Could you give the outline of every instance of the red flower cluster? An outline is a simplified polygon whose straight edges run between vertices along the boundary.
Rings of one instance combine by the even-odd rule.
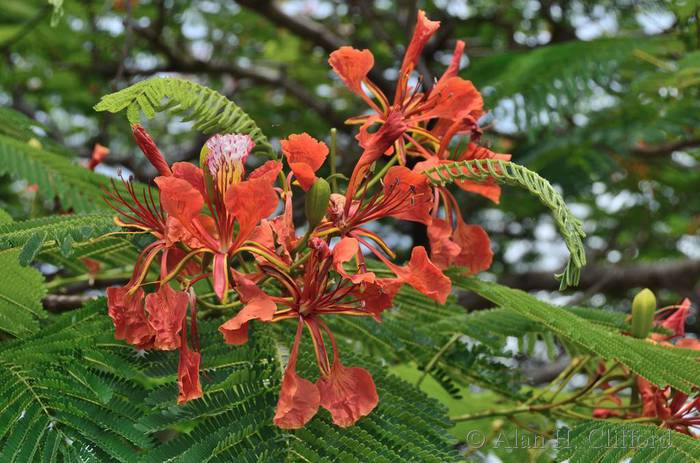
[[[661,388],[641,377],[634,375],[634,380],[641,399],[642,410],[640,414],[633,412],[619,412],[615,409],[601,408],[593,410],[593,416],[599,418],[617,417],[622,418],[636,418],[643,417],[658,421],[661,426],[686,434],[691,435],[691,429],[700,430],[700,396],[690,397],[686,394],[670,387]],[[680,304],[663,308],[656,312],[654,324],[670,332],[670,334],[652,333],[650,337],[652,341],[687,349],[700,350],[700,340],[685,337],[685,325],[690,309],[690,300],[686,298]],[[603,400],[611,403],[618,407],[622,405],[622,399],[616,394],[604,395]],[[606,384],[602,386],[606,389],[610,386]]]
[[[421,52],[438,23],[427,20],[420,11],[415,33],[404,58],[393,105],[366,76],[373,63],[372,53],[344,47],[330,55],[330,64],[351,90],[363,98],[377,114],[351,119],[363,124],[357,138],[363,150],[344,193],[320,194],[316,186],[327,183],[315,175],[328,157],[329,147],[305,133],[290,136],[280,144],[290,172],[284,173],[281,161],[269,161],[249,173],[245,164],[255,142],[243,134],[214,135],[203,148],[201,167],[181,162],[169,166],[151,137],[140,125],[133,126],[136,142],[160,175],[155,180],[160,198],[157,202],[151,190],[141,195],[126,181],[126,196],[116,189],[105,198],[117,212],[120,225],[155,237],[137,259],[131,280],[124,287],[108,289],[109,313],[115,324],[115,337],[143,349],[179,350],[179,404],[203,395],[199,379],[200,357],[196,331],[196,282],[209,278],[223,308],[233,293],[244,306],[219,328],[225,342],[236,346],[247,342],[250,321],[271,322],[295,318],[297,327],[273,422],[283,429],[304,427],[321,406],[330,412],[335,424],[348,427],[373,410],[379,400],[370,372],[342,364],[337,343],[324,319],[328,315],[365,316],[379,320],[382,312],[390,307],[400,287],[406,284],[442,304],[451,292],[451,282],[440,269],[452,265],[464,266],[472,273],[489,267],[492,255],[487,235],[480,227],[463,223],[455,197],[444,188],[432,188],[422,170],[448,160],[448,142],[458,134],[469,135],[471,142],[454,159],[508,158],[473,144],[480,132],[476,121],[482,112],[482,99],[471,83],[456,76],[464,43],[458,43],[451,66],[429,92],[409,87],[409,79]],[[393,251],[367,224],[388,217],[422,223],[428,227],[432,250],[432,261],[423,247],[415,247],[406,266],[395,265]],[[301,238],[293,222],[293,188],[295,184],[321,205],[320,217]],[[295,372],[300,344],[305,328],[311,337],[320,375],[315,384]],[[496,184],[463,182],[460,187],[498,201],[500,191]],[[382,278],[368,269],[362,247],[382,262],[394,276]],[[372,165],[386,154],[397,156],[378,174],[372,174]],[[423,158],[412,170],[406,166],[407,155]],[[145,282],[154,264],[160,277],[154,282]],[[272,216],[282,202],[281,213]],[[155,292],[145,292],[154,283]]]

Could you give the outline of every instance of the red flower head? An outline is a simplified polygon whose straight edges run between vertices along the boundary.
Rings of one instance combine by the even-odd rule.
[[[347,368],[341,364],[335,338],[321,317],[329,315],[378,316],[382,309],[372,306],[369,298],[361,298],[361,285],[373,286],[379,284],[373,273],[365,271],[350,275],[342,266],[352,259],[357,248],[357,241],[346,237],[331,251],[324,239],[310,238],[309,245],[311,251],[301,275],[297,276],[269,263],[261,263],[261,269],[264,274],[278,281],[287,293],[283,296],[268,296],[249,277],[236,274],[236,288],[245,304],[238,314],[223,324],[220,329],[227,343],[240,344],[247,341],[248,323],[255,319],[268,322],[275,322],[292,318],[298,320],[297,330],[288,365],[283,378],[279,400],[274,420],[279,427],[291,429],[304,426],[315,414],[319,406],[330,410],[334,423],[340,426],[350,426],[376,406],[378,399],[374,384],[369,373],[361,368]],[[308,329],[313,342],[321,377],[316,384],[298,376],[295,367],[304,326]],[[326,333],[332,344],[333,356],[331,361],[322,332]],[[338,272],[338,282],[331,279],[331,270]]]
[[[396,140],[395,144],[401,163],[405,162],[407,154],[429,157],[435,154],[439,149],[441,142],[446,145],[455,133],[476,129],[476,119],[482,115],[483,102],[481,96],[472,83],[456,76],[464,45],[462,41],[457,42],[452,62],[435,86],[428,92],[420,92],[421,80],[413,89],[408,82],[426,44],[439,26],[439,22],[429,20],[423,11],[419,11],[413,37],[406,51],[400,70],[392,104],[388,98],[367,76],[375,61],[370,51],[343,47],[330,54],[329,63],[335,72],[352,92],[361,97],[375,113],[351,118],[348,122],[362,125],[361,134],[370,126],[376,123],[384,124],[397,113],[405,125],[405,132]],[[448,135],[439,140],[428,128],[433,120],[441,127],[448,127]],[[372,97],[363,92],[363,84]]]
[[[91,156],[90,160],[88,161],[87,168],[94,171],[97,165],[99,165],[106,158],[110,151],[108,148],[98,143],[94,147]]]

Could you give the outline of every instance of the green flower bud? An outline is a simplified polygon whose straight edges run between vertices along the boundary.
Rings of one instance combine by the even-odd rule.
[[[651,330],[656,309],[656,298],[653,292],[649,289],[645,288],[634,297],[632,304],[632,311],[631,334],[637,338],[646,338]]]
[[[331,191],[328,182],[322,178],[318,178],[306,194],[305,209],[306,217],[309,223],[309,230],[311,230],[319,224],[323,218],[327,210]]]

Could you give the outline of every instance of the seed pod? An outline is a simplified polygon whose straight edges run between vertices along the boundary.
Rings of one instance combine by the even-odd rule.
[[[327,210],[331,191],[328,182],[322,178],[318,178],[306,194],[305,207],[306,218],[307,218],[309,225],[309,230],[311,230],[319,224],[323,218]]]
[[[645,288],[634,297],[632,304],[632,311],[631,334],[637,338],[646,338],[651,330],[653,324],[654,316],[656,309],[656,298],[653,292],[649,289]]]

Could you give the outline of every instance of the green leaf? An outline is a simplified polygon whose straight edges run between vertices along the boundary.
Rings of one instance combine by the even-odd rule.
[[[629,337],[608,328],[599,326],[584,319],[565,309],[543,302],[524,292],[472,278],[456,276],[453,281],[460,288],[473,291],[500,306],[518,313],[538,323],[550,330],[562,339],[584,348],[606,359],[615,360],[626,366],[635,373],[662,387],[669,385],[688,394],[695,388],[700,387],[700,352],[656,344],[649,341]]]
[[[570,430],[560,429],[557,435],[559,439],[558,461],[568,461],[572,463],[617,463],[624,461],[631,463],[663,462],[686,463],[695,463],[700,455],[700,442],[696,439],[675,431],[651,425],[590,420],[579,423]]]
[[[141,112],[149,119],[162,111],[183,115],[184,120],[193,121],[196,129],[209,133],[221,132],[226,133],[241,133],[250,135],[256,143],[253,152],[268,156],[275,156],[266,137],[252,119],[238,106],[216,91],[187,80],[175,78],[154,78],[139,82],[118,92],[103,96],[99,103],[93,108],[97,111],[108,111],[115,114],[126,109],[129,122],[133,124],[140,122]]]
[[[21,266],[18,261],[19,250],[10,250],[0,251],[0,268],[4,274],[0,280],[0,330],[4,331],[18,337],[26,336],[37,331],[39,326],[38,320],[46,317],[41,301],[46,292],[43,283],[43,277],[40,272],[33,268]]]
[[[37,184],[39,194],[44,198],[50,200],[58,199],[64,210],[72,209],[78,212],[90,212],[107,207],[102,198],[102,188],[110,184],[107,177],[101,176],[73,162],[62,155],[40,148],[31,145],[24,141],[19,140],[0,134],[0,174],[7,174],[16,179],[26,180],[30,184]]]
[[[493,179],[500,183],[512,185],[527,189],[530,193],[539,198],[542,204],[549,208],[569,251],[570,257],[563,273],[556,277],[561,280],[560,289],[564,289],[570,286],[576,286],[579,281],[581,268],[586,264],[585,249],[582,240],[585,236],[582,224],[568,208],[560,194],[553,188],[549,182],[536,173],[522,166],[508,161],[489,159],[480,159],[447,163],[428,169],[423,172],[434,184],[439,185],[466,180],[479,182]]]
[[[91,361],[94,350],[124,349],[111,343],[111,347],[97,347],[98,343],[106,344],[112,338],[110,321],[104,314],[104,301],[91,302],[88,307],[58,317],[54,323],[33,336],[4,343],[0,356],[0,399],[0,461],[23,463],[29,461],[106,461],[133,462],[138,461],[138,451],[152,446],[152,441],[134,426],[136,418],[143,412],[138,407],[143,401],[142,392],[113,374],[101,370]]]
[[[65,251],[66,243],[84,241],[94,237],[99,237],[108,232],[119,229],[114,225],[112,214],[104,213],[65,215],[59,215],[0,225],[0,250],[16,247],[22,247],[20,261],[24,266],[31,262],[45,245],[58,245]]]

